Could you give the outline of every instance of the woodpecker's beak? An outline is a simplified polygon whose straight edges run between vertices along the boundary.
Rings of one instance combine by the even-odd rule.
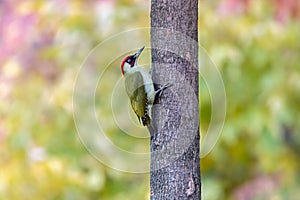
[[[137,59],[140,55],[143,50],[144,50],[145,46],[142,47],[142,48],[137,51],[134,55],[134,58]]]

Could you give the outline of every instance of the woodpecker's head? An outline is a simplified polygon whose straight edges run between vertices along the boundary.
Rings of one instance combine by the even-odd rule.
[[[135,54],[128,56],[124,58],[121,64],[121,68],[122,72],[123,75],[127,72],[132,68],[136,66],[137,64],[137,60],[144,48],[144,45],[142,48],[138,50]]]

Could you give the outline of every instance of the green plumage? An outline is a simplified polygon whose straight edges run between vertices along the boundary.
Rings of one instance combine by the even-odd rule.
[[[128,97],[129,96],[132,108],[137,116],[139,120],[139,122],[141,118],[144,126],[149,126],[151,121],[148,113],[148,109],[147,94],[145,90],[143,78],[142,74],[138,71],[134,71],[136,72],[130,73],[125,75],[125,86]]]

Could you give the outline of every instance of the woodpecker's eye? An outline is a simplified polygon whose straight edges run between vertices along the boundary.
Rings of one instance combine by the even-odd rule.
[[[126,61],[127,63],[131,65],[131,67],[133,67],[135,62],[135,59],[133,57],[129,57]]]

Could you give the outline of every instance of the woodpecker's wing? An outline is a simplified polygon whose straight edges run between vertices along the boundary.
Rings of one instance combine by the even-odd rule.
[[[130,74],[126,75],[125,80],[125,86],[128,97],[129,96],[131,103],[132,108],[137,116],[140,121],[140,117],[144,121],[143,118],[148,117],[147,109],[147,94],[145,90],[143,78],[141,72],[137,71]],[[144,122],[142,123],[145,125]]]

